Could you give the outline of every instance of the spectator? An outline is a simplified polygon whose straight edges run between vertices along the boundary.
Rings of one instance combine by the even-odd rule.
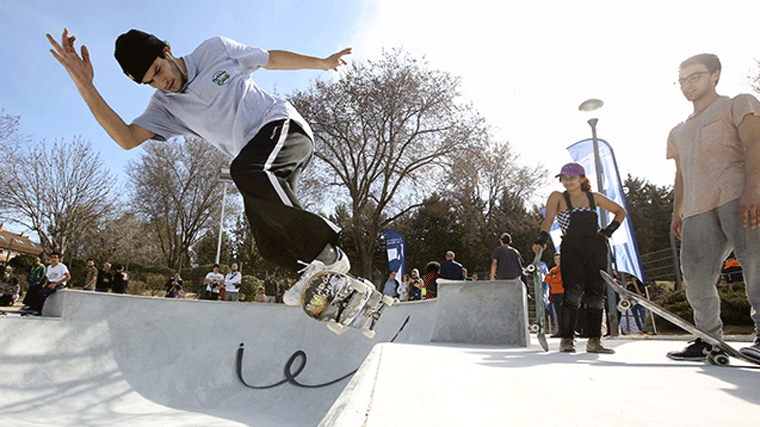
[[[3,284],[2,293],[0,293],[0,306],[11,306],[15,304],[19,297],[20,286],[16,277],[10,277],[7,282]]]
[[[479,279],[479,274],[476,272],[475,272],[471,275],[470,280],[474,281],[478,281]]]
[[[396,271],[390,271],[387,279],[383,286],[382,293],[393,298],[398,298],[398,289],[400,284],[396,278]]]
[[[422,299],[422,294],[423,280],[420,278],[418,269],[413,269],[411,272],[411,276],[409,280],[408,289],[408,297],[407,301],[414,301]]]
[[[224,283],[224,277],[219,271],[220,267],[218,264],[214,264],[212,268],[212,272],[209,272],[206,276],[203,283],[206,286],[203,300],[204,299],[213,300],[219,300],[220,290],[221,287]]]
[[[555,252],[554,257],[555,267],[550,270],[544,279],[545,283],[549,284],[550,292],[550,300],[552,308],[552,318],[556,333],[551,336],[554,338],[560,337],[559,329],[560,329],[558,316],[560,312],[564,295],[564,290],[561,277],[560,264],[561,259],[560,252]]]
[[[266,303],[276,303],[278,296],[278,290],[274,272],[270,272],[264,282],[264,286],[266,298]]]
[[[278,294],[276,299],[276,303],[283,303],[283,296],[287,291],[290,287],[289,281],[286,279],[279,284],[278,289]]]
[[[264,287],[259,287],[257,293],[254,298],[255,303],[256,302],[265,303],[267,302],[267,298]]]
[[[499,246],[494,249],[491,256],[492,261],[491,265],[490,280],[513,280],[521,277],[523,268],[523,260],[519,252],[510,246],[512,240],[509,233],[503,233],[499,239]]]
[[[237,302],[239,297],[239,289],[241,284],[242,278],[242,274],[238,271],[238,267],[237,263],[233,263],[230,267],[231,269],[230,273],[227,274],[224,280],[225,294],[224,301],[232,301]]]
[[[71,279],[67,266],[60,262],[60,255],[57,251],[50,254],[51,264],[47,267],[46,276],[42,288],[39,290],[32,306],[27,308],[39,315],[42,311],[46,299],[53,293],[67,286],[67,282]]]
[[[468,275],[468,270],[466,268],[462,268],[463,272],[464,280],[466,281],[470,281],[474,280]]]
[[[128,284],[128,280],[124,272],[124,268],[121,264],[117,264],[115,268],[116,271],[113,276],[112,281],[112,293],[125,294]]]
[[[463,269],[462,265],[454,260],[456,254],[452,251],[447,251],[445,257],[445,261],[440,264],[439,277],[443,279],[454,280],[464,280],[464,276]]]
[[[409,280],[408,275],[404,274],[401,281],[400,280],[400,285],[397,290],[399,297],[398,296],[399,301],[403,302],[408,300],[408,290]]]
[[[0,278],[0,283],[8,283],[9,280],[12,274],[13,270],[11,266],[6,266],[4,270],[4,272],[2,278]]]
[[[185,298],[185,295],[183,287],[181,284],[174,284],[170,290],[169,290],[165,296],[165,297],[170,298]]]
[[[430,261],[426,266],[426,273],[424,277],[424,286],[422,291],[422,295],[423,299],[432,299],[437,297],[437,279],[439,276],[440,268],[440,264],[435,261]]]
[[[40,258],[35,258],[27,276],[27,290],[23,302],[24,306],[29,307],[33,305],[37,294],[41,288],[46,274],[46,268],[41,262]]]
[[[98,272],[98,276],[96,282],[95,288],[95,292],[108,292],[108,290],[112,284],[112,271],[110,271],[111,265],[109,262],[104,262],[103,269]]]
[[[94,265],[94,259],[87,259],[86,263],[87,265],[87,274],[83,290],[91,291],[95,289],[98,273],[98,269]]]
[[[167,281],[166,290],[167,294],[164,296],[169,297],[174,297],[174,295],[171,295],[178,285],[181,289],[183,286],[183,281],[180,275],[180,272],[176,272],[174,276]]]

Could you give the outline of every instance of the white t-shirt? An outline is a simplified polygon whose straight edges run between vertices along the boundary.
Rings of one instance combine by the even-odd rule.
[[[205,41],[189,55],[183,57],[187,70],[188,82],[179,93],[156,90],[145,112],[134,120],[134,124],[156,133],[153,139],[164,140],[177,136],[190,135],[202,138],[215,146],[232,158],[236,157],[245,146],[265,124],[281,119],[290,119],[298,123],[313,141],[311,128],[290,103],[260,89],[250,77],[253,72],[266,65],[270,54],[264,49],[241,44],[223,37],[215,37]]]
[[[211,272],[207,274],[205,278],[210,280],[212,281],[207,284],[207,286],[206,290],[211,292],[218,293],[219,293],[219,289],[218,287],[214,288],[212,288],[213,283],[220,284],[221,284],[224,277],[221,273],[217,273]]]
[[[241,282],[242,276],[240,272],[232,272],[227,274],[225,278],[226,292],[238,292],[238,288]]]
[[[56,283],[64,279],[65,275],[69,272],[68,268],[62,263],[58,263],[54,268],[52,264],[47,268],[46,276],[49,283]],[[60,284],[65,286],[66,281]]]

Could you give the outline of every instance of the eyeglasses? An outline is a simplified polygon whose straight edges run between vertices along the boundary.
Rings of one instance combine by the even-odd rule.
[[[710,74],[710,72],[696,72],[691,74],[685,78],[681,78],[675,83],[673,84],[677,84],[682,87],[685,85],[686,81],[687,82],[693,85],[697,83],[701,80],[701,76],[704,74]]]

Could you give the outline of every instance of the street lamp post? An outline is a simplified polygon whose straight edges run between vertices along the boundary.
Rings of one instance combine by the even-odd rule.
[[[226,196],[227,190],[227,181],[230,181],[232,179],[230,173],[229,167],[221,167],[220,172],[219,179],[224,181],[223,194],[220,221],[218,241],[215,263],[218,264],[220,263],[220,258],[222,238],[225,207]]]
[[[603,172],[599,152],[599,145],[597,135],[596,126],[598,122],[598,118],[592,118],[587,121],[592,130],[592,137],[596,178],[598,191],[602,193],[604,192]],[[608,330],[611,336],[616,336],[618,328],[618,319],[616,305],[614,296],[616,292],[609,286],[607,286],[607,311],[609,322],[609,326]],[[600,108],[604,105],[603,100],[593,98],[585,101],[578,107],[579,111],[588,112],[594,111]],[[599,209],[601,224],[606,227],[607,221],[607,212],[603,209]],[[611,273],[610,255],[610,250],[608,245],[608,257],[607,272]]]

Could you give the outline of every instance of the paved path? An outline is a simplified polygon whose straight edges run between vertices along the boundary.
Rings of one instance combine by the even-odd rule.
[[[511,348],[438,345],[381,344],[376,347],[328,414],[321,426],[463,426],[515,426],[548,425],[593,427],[598,426],[755,426],[760,416],[760,369],[737,361],[735,367],[721,367],[700,363],[671,361],[665,357],[665,352],[682,347],[683,342],[658,340],[606,340],[618,352],[614,355],[595,355],[582,352],[585,340],[579,340],[581,352],[574,354],[557,353],[558,340],[551,340],[551,352],[545,353],[539,348]]]

